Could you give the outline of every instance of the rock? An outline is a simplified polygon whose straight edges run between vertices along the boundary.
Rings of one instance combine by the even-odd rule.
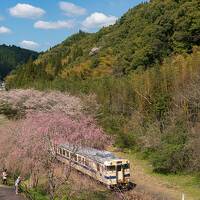
[[[92,48],[89,54],[91,56],[92,56],[98,53],[100,49],[101,48],[95,47],[93,48]]]

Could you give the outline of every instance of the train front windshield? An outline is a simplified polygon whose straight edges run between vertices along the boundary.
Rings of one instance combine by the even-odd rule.
[[[106,169],[108,171],[120,171],[122,169],[130,169],[130,165],[127,163],[128,164],[116,165],[107,166]]]
[[[130,164],[126,163],[128,164],[124,164],[123,163],[122,168],[126,169],[130,169]]]

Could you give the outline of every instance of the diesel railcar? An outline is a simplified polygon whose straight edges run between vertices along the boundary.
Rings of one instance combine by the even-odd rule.
[[[130,164],[128,160],[119,158],[117,157],[112,153],[107,151],[103,151],[92,148],[88,148],[82,147],[76,149],[72,145],[66,144],[64,144],[57,147],[57,156],[58,160],[64,163],[69,164],[70,161],[72,167],[77,170],[99,181],[104,184],[109,188],[113,188],[117,187],[128,188],[130,183]]]

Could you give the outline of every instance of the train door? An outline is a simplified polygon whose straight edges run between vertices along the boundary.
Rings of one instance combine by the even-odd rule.
[[[123,165],[117,165],[116,167],[116,171],[117,175],[116,173],[117,181],[118,182],[123,182],[124,176],[124,172],[122,166]]]

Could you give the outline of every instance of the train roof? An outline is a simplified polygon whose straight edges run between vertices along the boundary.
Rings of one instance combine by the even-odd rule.
[[[100,163],[104,164],[105,161],[108,161],[120,159],[120,158],[117,157],[112,153],[108,151],[100,150],[92,148],[84,147],[79,147],[76,151],[76,147],[72,146],[74,145],[66,144],[61,144],[63,145],[59,145],[63,148],[75,153],[96,161]]]

